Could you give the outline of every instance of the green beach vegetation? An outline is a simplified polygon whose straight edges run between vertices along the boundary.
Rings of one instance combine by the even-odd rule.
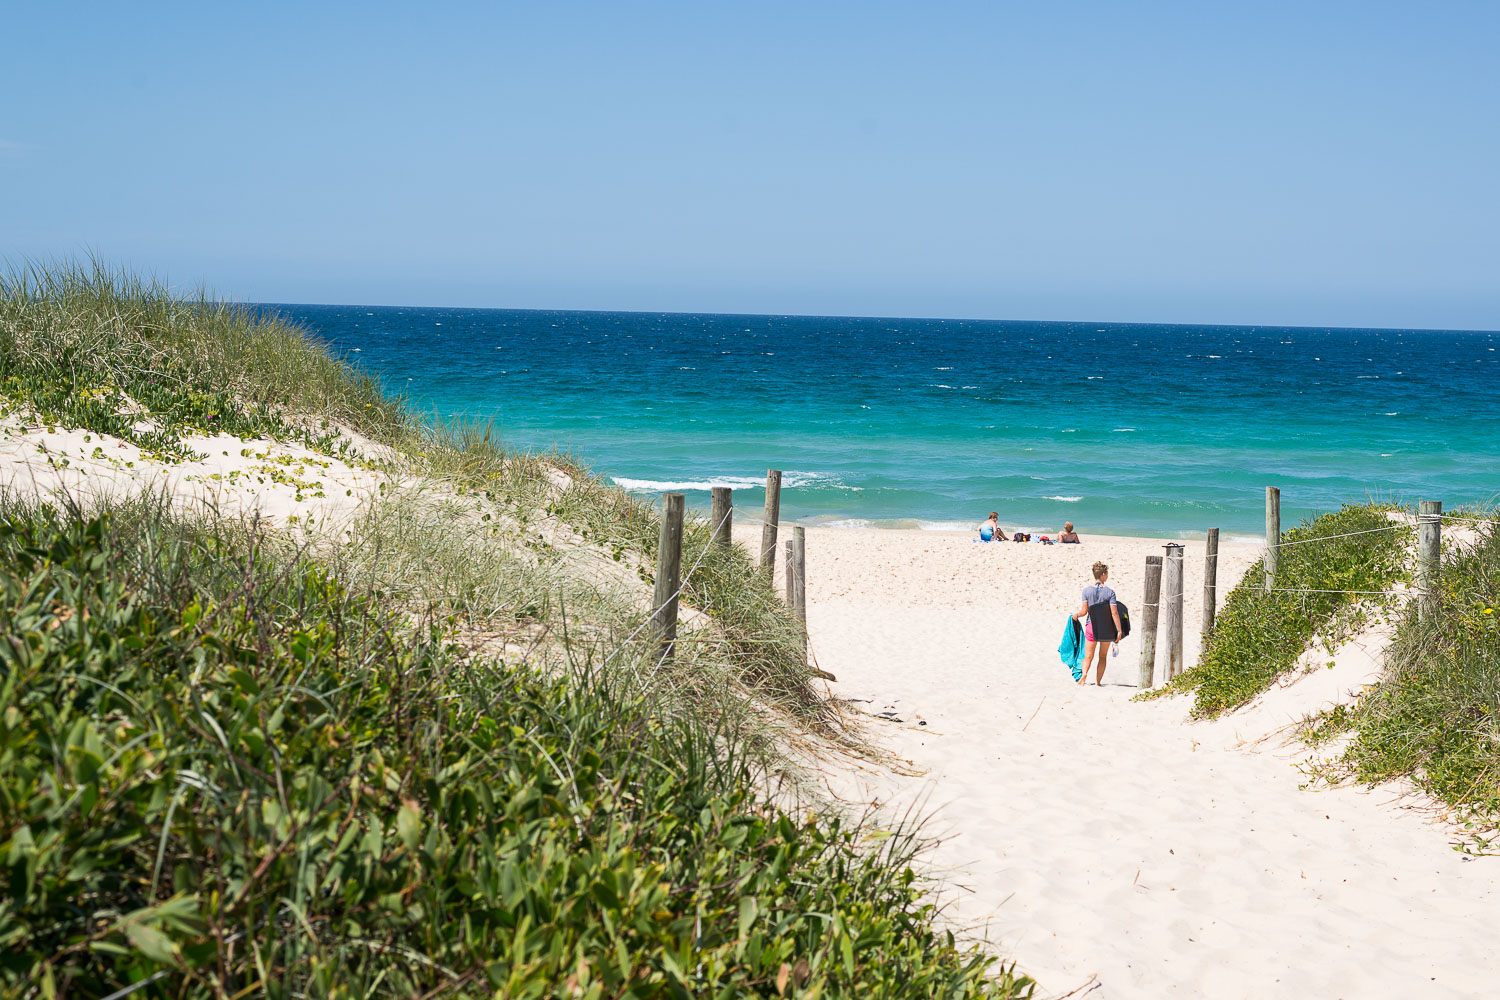
[[[1195,718],[1212,718],[1241,707],[1298,666],[1311,646],[1330,651],[1380,618],[1395,625],[1381,679],[1351,701],[1321,712],[1304,725],[1303,738],[1316,747],[1344,735],[1349,742],[1334,758],[1309,764],[1321,779],[1371,784],[1404,777],[1449,806],[1476,831],[1472,842],[1493,847],[1500,820],[1500,520],[1481,511],[1449,515],[1445,530],[1461,529],[1472,536],[1445,547],[1441,590],[1425,615],[1415,602],[1380,595],[1411,580],[1414,536],[1408,511],[1394,504],[1350,505],[1283,533],[1275,591],[1264,591],[1264,562],[1258,562],[1228,596],[1198,664],[1142,699],[1189,692]],[[1391,514],[1408,515],[1396,525]]]
[[[1475,537],[1455,547],[1444,561],[1441,592],[1430,615],[1407,610],[1386,653],[1386,672],[1381,682],[1356,701],[1325,713],[1309,726],[1308,737],[1317,744],[1352,730],[1350,745],[1325,770],[1325,776],[1350,778],[1367,784],[1404,776],[1451,806],[1476,829],[1476,841],[1495,846],[1494,829],[1500,825],[1500,621],[1500,522],[1485,516],[1471,515],[1450,521],[1444,528],[1469,525]]]
[[[299,421],[335,422],[378,440],[393,441],[414,430],[414,422],[398,401],[384,396],[371,378],[355,372],[287,322],[203,295],[180,299],[160,284],[95,263],[67,262],[0,270],[0,395],[60,425],[110,434],[171,458],[186,457],[180,440],[186,434],[216,431],[241,436],[318,437]]]
[[[1225,599],[1197,664],[1168,683],[1138,698],[1192,693],[1194,717],[1213,717],[1244,705],[1294,668],[1315,637],[1328,648],[1362,628],[1374,610],[1390,602],[1377,596],[1408,576],[1407,552],[1413,536],[1411,527],[1391,521],[1393,506],[1386,504],[1349,505],[1282,532],[1275,589],[1266,593],[1264,560],[1258,561]]]
[[[92,265],[23,268],[0,278],[0,398],[10,416],[131,440],[163,464],[190,459],[205,432],[297,442],[390,475],[390,488],[331,536],[178,506],[162,493],[84,504],[68,497],[0,496],[0,849],[11,890],[0,909],[0,992],[6,996],[984,997],[1030,996],[1032,983],[944,929],[920,871],[920,831],[847,816],[797,792],[796,746],[858,747],[812,685],[796,621],[742,551],[709,548],[707,527],[693,524],[685,541],[687,620],[677,657],[665,663],[639,634],[656,549],[657,513],[562,457],[509,454],[487,428],[432,426],[282,320],[202,298],[178,299],[158,285]]]

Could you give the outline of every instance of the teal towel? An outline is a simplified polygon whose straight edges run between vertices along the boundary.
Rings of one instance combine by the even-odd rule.
[[[1058,651],[1064,665],[1069,668],[1075,682],[1081,679],[1084,645],[1082,628],[1073,617],[1069,615]]]

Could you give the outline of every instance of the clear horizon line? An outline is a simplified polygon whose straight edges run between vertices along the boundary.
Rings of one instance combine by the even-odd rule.
[[[893,321],[1063,325],[1098,324],[1121,327],[1129,326],[1326,331],[1376,331],[1383,332],[1500,334],[1500,329],[1480,327],[1427,327],[1208,322],[1078,319],[1008,319],[965,316],[903,316],[871,314],[748,312],[719,312],[700,310],[669,310],[443,305],[318,302],[255,302],[244,300],[243,305],[266,308],[308,306],[342,308],[387,309],[444,309],[507,312],[609,314],[656,316],[710,316],[776,319],[847,319]]]

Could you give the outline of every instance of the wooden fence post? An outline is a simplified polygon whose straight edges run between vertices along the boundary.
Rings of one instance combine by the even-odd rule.
[[[722,549],[727,550],[732,542],[732,490],[727,487],[713,487],[711,491],[711,505],[710,522],[712,543]]]
[[[1265,589],[1267,593],[1273,589],[1274,579],[1277,572],[1281,529],[1280,524],[1280,492],[1278,487],[1266,487],[1266,539],[1267,549],[1264,561],[1265,573]]]
[[[1163,556],[1152,555],[1146,557],[1146,574],[1143,601],[1141,658],[1138,675],[1138,687],[1143,690],[1151,688],[1154,681],[1154,660],[1159,617]]]
[[[653,594],[652,629],[661,645],[661,657],[663,661],[671,659],[675,642],[679,594],[685,497],[680,493],[668,493],[664,495],[664,505],[660,531],[658,561]]]
[[[802,621],[805,629],[806,623],[806,556],[805,527],[798,526],[793,528],[793,538],[791,544],[792,561],[795,566],[795,571],[792,578],[794,583],[791,595],[791,607]]]
[[[767,470],[765,507],[760,558],[760,565],[767,578],[771,578],[774,570],[779,513],[780,492],[782,475],[781,470]]]
[[[784,594],[786,603],[789,608],[794,608],[795,578],[795,559],[792,539],[786,539],[783,544],[784,549],[783,557],[785,580]]]
[[[1202,622],[1203,643],[1206,643],[1213,626],[1216,614],[1216,576],[1220,528],[1209,528],[1207,534],[1205,556],[1204,585],[1204,598]]]
[[[1166,656],[1164,664],[1164,679],[1170,681],[1183,671],[1183,615],[1184,599],[1183,548],[1180,544],[1172,543],[1167,545],[1163,568],[1163,576],[1159,601],[1162,606],[1161,630],[1164,634],[1166,645]]]
[[[1418,586],[1421,592],[1419,614],[1423,618],[1430,617],[1437,609],[1441,575],[1441,501],[1425,501],[1420,502],[1418,528],[1419,535],[1418,542],[1419,563],[1418,568]]]

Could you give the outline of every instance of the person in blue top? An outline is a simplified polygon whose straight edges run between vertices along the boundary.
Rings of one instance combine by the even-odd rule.
[[[1100,687],[1105,670],[1109,645],[1123,632],[1115,592],[1106,585],[1108,578],[1108,566],[1101,562],[1094,562],[1092,571],[1095,583],[1083,588],[1080,610],[1072,617],[1082,620],[1085,644],[1082,665],[1082,674],[1077,683],[1081,686],[1087,683],[1091,661],[1097,653],[1098,664],[1095,684]],[[1092,613],[1090,609],[1100,605],[1100,612]],[[1102,606],[1108,604],[1107,616],[1103,611]]]

